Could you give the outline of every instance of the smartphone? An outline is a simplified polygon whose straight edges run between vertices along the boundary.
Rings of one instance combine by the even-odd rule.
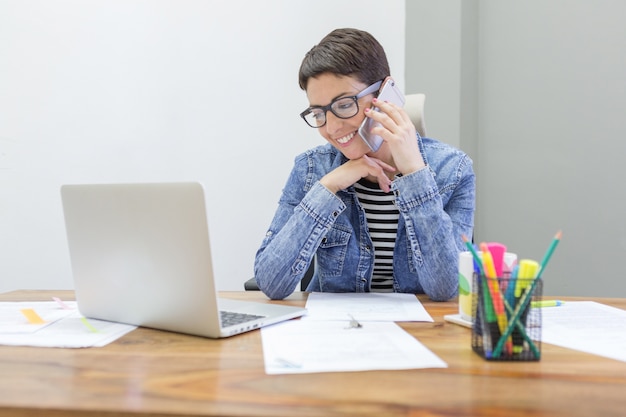
[[[403,107],[405,103],[405,99],[403,94],[398,87],[396,82],[391,77],[387,77],[384,82],[381,88],[378,96],[378,100],[389,102]],[[367,116],[359,128],[358,132],[361,137],[373,152],[375,152],[379,149],[383,142],[382,137],[371,133],[371,129],[381,124],[368,117]],[[373,111],[380,111],[378,107],[373,107]]]

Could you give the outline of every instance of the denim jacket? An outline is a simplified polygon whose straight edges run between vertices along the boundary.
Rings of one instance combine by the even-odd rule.
[[[255,259],[255,278],[261,290],[271,299],[283,299],[294,291],[313,259],[316,263],[315,273],[306,291],[341,292],[368,292],[374,267],[374,250],[364,211],[360,205],[353,186],[334,194],[318,182],[323,176],[348,160],[329,143],[307,151],[296,157],[295,163],[279,201],[278,208]],[[464,250],[462,235],[472,236],[475,205],[475,178],[471,159],[461,151],[441,142],[417,135],[417,139],[426,167],[413,173],[395,178],[391,186],[400,213],[394,255],[393,287],[395,292],[427,294],[432,300],[443,301],[458,295],[458,253]]]

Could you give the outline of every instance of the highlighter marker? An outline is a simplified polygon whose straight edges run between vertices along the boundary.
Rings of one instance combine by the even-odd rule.
[[[504,256],[507,249],[505,245],[501,243],[496,242],[486,243],[492,257],[496,273],[496,277],[503,277],[504,267]]]
[[[564,304],[562,301],[558,300],[543,300],[539,301],[532,301],[531,304],[532,307],[535,308],[551,307],[560,306]]]

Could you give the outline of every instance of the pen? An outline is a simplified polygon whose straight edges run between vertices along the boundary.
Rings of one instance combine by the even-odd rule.
[[[535,308],[551,307],[560,306],[564,304],[565,303],[559,300],[542,300],[540,301],[532,301],[531,304],[532,307]]]
[[[349,323],[349,327],[347,328],[361,328],[363,327],[361,323],[354,318],[350,313],[349,315],[351,319]]]
[[[478,267],[477,282],[478,286],[482,287],[483,291],[477,291],[478,295],[482,294],[482,297],[478,297],[477,319],[482,318],[482,320],[477,320],[474,322],[484,324],[484,327],[481,329],[483,334],[483,347],[486,357],[490,357],[493,349],[493,344],[499,337],[500,333],[492,300],[488,287],[487,280],[484,273],[483,263],[472,244],[464,234],[462,238],[473,257],[475,262],[475,267]]]
[[[493,305],[486,280],[487,278],[483,274],[477,275],[477,286],[482,287],[482,291],[477,291],[478,302],[477,303],[477,315],[474,326],[482,325],[480,328],[482,332],[483,346],[485,357],[491,357],[494,344],[498,339],[500,335],[500,333],[497,322],[497,318],[494,311]]]

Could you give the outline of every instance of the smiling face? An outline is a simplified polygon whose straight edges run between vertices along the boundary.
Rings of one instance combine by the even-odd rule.
[[[367,145],[358,134],[358,130],[365,117],[364,110],[370,106],[374,95],[370,94],[358,99],[359,110],[356,115],[347,119],[343,119],[334,115],[330,110],[326,112],[326,124],[318,129],[320,133],[327,141],[341,152],[349,159],[356,159],[371,152]],[[310,106],[324,106],[341,97],[354,96],[369,86],[352,77],[340,75],[326,72],[308,80],[306,91]]]

